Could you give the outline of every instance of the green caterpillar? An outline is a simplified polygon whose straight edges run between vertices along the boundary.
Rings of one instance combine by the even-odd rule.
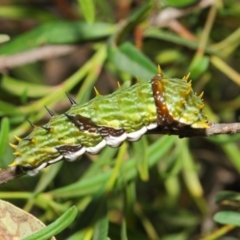
[[[115,92],[109,95],[103,96],[98,94],[94,99],[82,105],[77,105],[75,101],[69,97],[72,107],[66,113],[56,116],[49,110],[48,111],[52,116],[50,120],[46,125],[39,127],[35,127],[31,134],[25,138],[21,139],[17,137],[18,145],[9,144],[17,151],[13,154],[17,157],[10,167],[19,166],[26,170],[29,175],[34,175],[47,166],[63,159],[70,161],[74,161],[86,152],[96,154],[107,145],[111,147],[119,147],[124,140],[135,141],[139,140],[146,131],[160,126],[165,129],[180,128],[186,126],[194,128],[208,128],[207,119],[203,112],[203,105],[202,94],[198,97],[191,88],[191,82],[187,81],[189,76],[182,78],[184,79],[167,78],[163,75],[159,66],[158,74],[148,81],[139,82],[129,88],[125,89],[120,88]]]

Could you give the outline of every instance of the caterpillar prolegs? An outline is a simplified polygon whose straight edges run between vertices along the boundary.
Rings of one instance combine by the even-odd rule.
[[[55,117],[50,110],[52,116],[49,122],[43,126],[39,127],[35,127],[31,134],[24,139],[16,138],[19,142],[18,145],[9,144],[17,151],[13,154],[17,157],[10,167],[17,166],[27,169],[28,175],[35,175],[43,168],[64,158],[69,161],[73,161],[77,159],[86,152],[96,154],[107,145],[111,147],[119,147],[124,140],[135,141],[139,140],[146,131],[160,126],[165,129],[180,128],[186,126],[194,128],[208,128],[207,119],[203,112],[203,105],[202,94],[198,97],[191,88],[191,82],[188,82],[188,76],[182,79],[170,78],[166,78],[158,67],[158,74],[148,81],[139,82],[132,86],[125,89],[121,88],[109,95],[104,96],[97,94],[95,98],[88,102],[82,105],[77,105],[74,100],[69,97],[72,107],[65,113]]]

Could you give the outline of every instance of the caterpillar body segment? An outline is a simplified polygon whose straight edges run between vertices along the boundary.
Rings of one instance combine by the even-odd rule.
[[[59,115],[54,115],[51,111],[47,109],[51,115],[50,121],[42,127],[35,127],[30,135],[22,139],[18,138],[18,146],[11,144],[15,151],[16,159],[10,166],[19,166],[27,170],[28,175],[34,175],[47,166],[63,159],[70,161],[74,161],[79,158],[86,152],[93,154],[97,154],[107,145],[111,147],[119,147],[124,140],[137,141],[149,130],[157,127],[161,127],[165,129],[178,128],[186,126],[194,128],[208,128],[207,120],[203,112],[203,100],[193,92],[191,85],[187,80],[189,76],[180,79],[164,77],[159,69],[158,74],[148,81],[139,82],[129,88],[124,89],[120,88],[112,94],[104,96],[100,95],[96,89],[96,97],[90,101],[82,105],[77,105],[75,101],[69,96],[68,97],[72,106],[66,113]]]

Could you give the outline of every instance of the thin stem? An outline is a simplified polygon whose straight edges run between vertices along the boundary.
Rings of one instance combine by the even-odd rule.
[[[209,37],[210,32],[212,28],[216,15],[217,9],[217,0],[216,3],[212,5],[208,15],[207,20],[205,24],[204,29],[202,33],[198,48],[197,55],[199,54],[204,55],[205,49],[206,48]]]
[[[225,225],[219,229],[208,236],[200,239],[201,240],[213,240],[217,239],[225,234],[226,234],[235,228],[236,228],[236,226],[230,225]]]
[[[227,76],[234,82],[238,85],[240,86],[240,74],[228,65],[220,58],[216,56],[212,56],[211,58],[210,56],[210,60],[212,64]]]

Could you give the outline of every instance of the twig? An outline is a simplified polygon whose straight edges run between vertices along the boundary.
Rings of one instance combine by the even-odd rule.
[[[11,68],[29,63],[31,63],[40,60],[44,60],[63,55],[76,51],[76,49],[79,47],[75,45],[47,45],[28,51],[19,53],[12,55],[1,56],[0,59],[0,71],[9,68]]]
[[[235,134],[240,133],[240,123],[234,123],[224,124],[226,123],[220,124],[215,124],[211,123],[210,127],[207,129],[196,129],[188,127],[176,129],[164,129],[159,127],[155,129],[151,130],[150,130],[146,133],[151,134],[160,134],[177,135],[180,137],[204,137],[222,134]]]
[[[6,169],[1,169],[0,172],[0,185],[8,182],[25,174],[26,174],[21,168],[11,167],[10,167]]]
[[[147,134],[160,134],[177,135],[182,138],[183,137],[206,137],[215,135],[226,134],[236,134],[240,133],[240,123],[231,123],[227,124],[223,123],[224,124],[208,124],[211,126],[207,129],[197,129],[191,128],[187,126],[180,129],[166,129],[159,127],[155,129],[151,130],[148,131]],[[25,174],[27,174],[19,167],[10,167],[12,168],[4,169],[0,170],[0,185],[8,182]]]

